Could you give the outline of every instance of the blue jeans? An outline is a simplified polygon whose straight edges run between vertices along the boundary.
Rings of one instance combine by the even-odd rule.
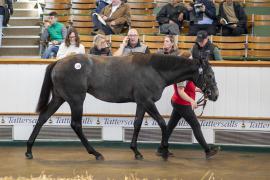
[[[108,5],[109,4],[105,2],[100,0],[98,3],[98,5],[96,9],[95,8],[94,12],[99,14],[104,7]],[[97,22],[98,21],[96,16],[94,15],[92,15],[92,20],[94,24],[94,29],[98,29],[99,28],[95,25]]]
[[[41,58],[44,59],[49,59],[53,57],[56,57],[56,55],[59,49],[59,45],[48,45],[50,46],[46,49]]]
[[[2,45],[2,34],[3,24],[3,20],[4,16],[2,15],[0,15],[0,48]]]

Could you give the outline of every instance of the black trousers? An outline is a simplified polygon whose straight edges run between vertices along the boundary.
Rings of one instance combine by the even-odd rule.
[[[172,101],[173,110],[171,114],[170,119],[167,126],[167,132],[168,137],[170,137],[173,131],[173,130],[177,125],[180,119],[183,117],[191,127],[193,131],[195,137],[198,142],[202,147],[205,151],[205,152],[209,152],[209,147],[205,140],[201,130],[201,127],[195,114],[191,107],[191,106],[180,105],[173,102]]]
[[[245,34],[245,29],[241,27],[231,28],[232,27],[222,26],[222,36],[238,36],[244,34]]]
[[[189,28],[189,32],[188,35],[191,36],[196,36],[198,31],[203,30],[207,31],[208,35],[215,35],[216,33],[216,26],[213,24],[190,24]]]

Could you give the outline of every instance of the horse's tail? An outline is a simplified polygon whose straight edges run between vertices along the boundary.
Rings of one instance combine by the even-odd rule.
[[[53,84],[52,81],[51,76],[51,72],[57,61],[55,61],[47,66],[43,82],[40,94],[38,103],[36,108],[36,112],[40,112],[45,110],[47,107],[47,106],[50,96]]]

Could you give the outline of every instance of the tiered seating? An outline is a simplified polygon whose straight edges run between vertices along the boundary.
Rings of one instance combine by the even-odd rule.
[[[245,3],[245,7],[270,7],[270,1],[268,0],[245,0],[244,3]]]
[[[110,37],[109,35],[109,40],[111,44],[111,48],[112,52],[114,52],[119,48],[121,43],[122,43],[125,36],[121,35],[111,35]]]
[[[254,36],[249,36],[248,39],[248,60],[270,60],[270,37],[266,37],[260,36],[262,37]]]
[[[212,36],[212,41],[220,50],[221,54],[224,59],[237,60],[241,60],[245,59],[246,55],[246,50],[247,36],[236,36],[231,37],[225,36]]]
[[[88,53],[90,48],[94,47],[93,46],[93,37],[95,36],[84,35],[80,35],[80,40],[81,42],[84,46],[86,50],[86,53]]]
[[[94,0],[72,0],[72,14],[75,15],[87,15],[89,16],[91,11],[96,8],[96,1]]]
[[[146,44],[149,48],[151,53],[155,53],[158,49],[162,49],[163,48],[164,36],[155,36],[147,35],[143,37],[143,41],[145,45]]]
[[[178,36],[178,48],[180,49],[180,53],[187,52],[191,51],[190,50],[193,46],[196,40],[196,36],[184,36],[180,35],[182,36]]]
[[[71,5],[70,0],[45,0],[45,6],[44,13],[45,15],[50,13],[51,12],[56,12],[60,15],[69,15],[70,13],[70,9]]]
[[[93,24],[91,16],[87,15],[89,16],[79,16],[73,15],[72,20],[73,27],[75,27],[79,33],[80,34],[84,34],[88,35],[92,32],[93,26]]]
[[[94,24],[93,26],[93,24],[91,15],[91,11],[96,8],[95,0],[72,0],[72,17],[73,27],[74,27],[78,30],[79,34],[89,34],[92,32]]]
[[[131,15],[131,26],[132,28],[136,28],[138,30],[139,34],[157,34],[159,31],[159,26],[156,20],[156,16],[154,15]]]
[[[128,0],[128,2],[127,2],[129,6],[131,11],[130,14],[134,15],[138,15],[138,14],[142,15],[146,15],[146,14],[150,15],[153,14],[155,6],[155,3],[154,5],[153,0]]]
[[[252,34],[255,35],[266,36],[270,36],[270,32],[269,34],[270,28],[270,15],[259,15],[253,14],[252,17]]]

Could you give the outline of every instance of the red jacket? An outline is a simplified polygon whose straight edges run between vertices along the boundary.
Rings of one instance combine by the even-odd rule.
[[[172,97],[172,101],[177,104],[184,105],[192,105],[187,101],[186,101],[180,97],[180,95],[178,93],[177,89],[177,85],[175,84],[173,85],[174,89],[174,93]],[[184,88],[185,93],[193,99],[195,100],[195,94],[196,96],[195,89],[196,87],[192,81],[187,81],[187,83],[185,89]]]

